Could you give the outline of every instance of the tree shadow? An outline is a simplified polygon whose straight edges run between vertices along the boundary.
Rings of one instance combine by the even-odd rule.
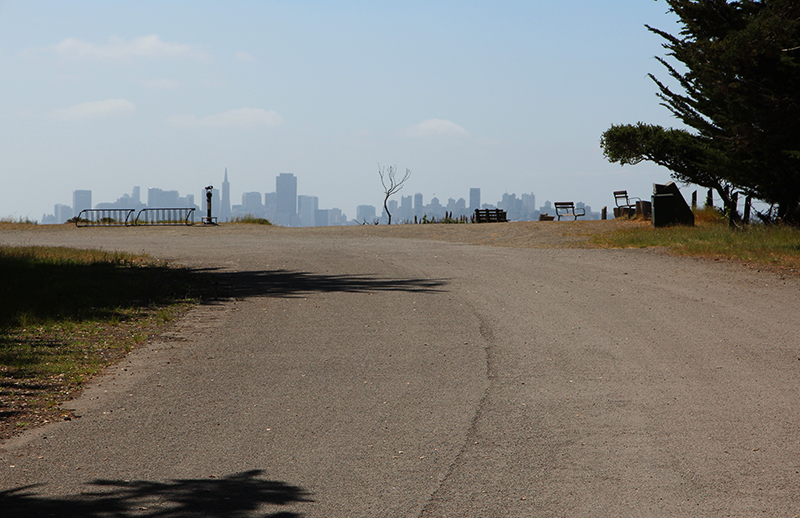
[[[67,262],[53,264],[26,257],[21,258],[0,256],[0,277],[4,278],[0,291],[0,332],[6,330],[42,322],[79,321],[84,319],[105,320],[124,317],[126,309],[150,307],[185,299],[194,296],[188,269],[159,266],[129,266],[106,263],[75,264]]]
[[[231,296],[242,297],[258,296],[291,297],[316,292],[337,292],[360,293],[384,291],[426,292],[439,291],[446,284],[444,280],[415,278],[385,278],[366,275],[329,275],[290,270],[230,271],[219,268],[173,268],[162,266],[125,266],[103,263],[81,264],[48,264],[25,258],[0,257],[0,277],[5,278],[0,290],[0,349],[9,339],[6,334],[9,330],[35,323],[92,320],[105,321],[125,319],[129,310],[167,305],[178,301],[197,300],[208,302]],[[16,344],[20,341],[15,337],[11,340]],[[47,345],[37,342],[37,346]]]
[[[222,478],[171,480],[167,482],[104,480],[96,480],[78,495],[61,497],[46,497],[37,495],[34,491],[39,485],[24,486],[0,492],[0,506],[3,516],[79,518],[104,518],[112,516],[116,518],[140,517],[153,518],[301,518],[301,513],[271,510],[268,506],[284,506],[299,502],[311,502],[308,492],[299,487],[276,481],[265,480],[260,477],[262,470],[252,470],[226,476]]]
[[[387,278],[364,275],[329,275],[287,270],[239,271],[226,271],[219,269],[208,268],[192,270],[192,277],[199,286],[211,286],[213,293],[245,298],[258,296],[277,297],[293,297],[316,293],[342,292],[347,293],[373,293],[387,291],[396,291],[420,293],[427,292],[441,292],[448,281],[440,279],[406,278]]]

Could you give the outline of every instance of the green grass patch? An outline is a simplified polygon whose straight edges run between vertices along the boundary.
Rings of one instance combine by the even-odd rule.
[[[594,236],[593,243],[598,246],[621,248],[667,247],[675,254],[717,258],[726,258],[754,264],[761,264],[790,269],[800,269],[800,228],[780,225],[770,226],[758,224],[750,225],[745,229],[730,229],[726,220],[713,211],[697,211],[695,227],[680,226],[655,228],[649,223],[643,223],[639,226],[618,231],[614,233]]]
[[[18,431],[20,422],[38,424],[48,417],[52,419],[55,406],[79,389],[84,382],[118,359],[181,313],[194,302],[196,282],[188,270],[168,267],[165,263],[146,256],[96,250],[85,250],[57,247],[0,247],[0,358],[0,426],[0,439],[10,430]]]
[[[255,224],[258,225],[273,225],[268,219],[256,217],[252,215],[247,215],[245,216],[239,216],[232,219],[231,222],[234,223]]]

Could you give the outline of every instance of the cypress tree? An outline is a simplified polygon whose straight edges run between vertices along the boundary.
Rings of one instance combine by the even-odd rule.
[[[734,1],[716,0],[666,0],[683,27],[677,37],[647,25],[648,29],[665,40],[666,58],[658,58],[681,89],[674,90],[649,73],[658,88],[661,104],[693,131],[667,129],[646,124],[613,126],[603,134],[601,144],[608,160],[624,164],[648,159],[669,168],[676,179],[716,189],[723,200],[732,222],[737,219],[734,191],[738,189],[777,208],[773,216],[780,220],[800,224],[800,2],[793,0]]]
[[[678,37],[648,26],[646,27],[666,40],[664,46],[669,56],[682,64],[680,71],[663,58],[658,58],[684,91],[675,92],[651,74],[658,87],[662,104],[686,125],[696,130],[696,136],[714,152],[713,172],[757,198],[777,206],[777,218],[800,223],[800,3],[795,0],[740,1],[708,0],[703,1],[667,0],[671,11],[677,15],[683,27]]]

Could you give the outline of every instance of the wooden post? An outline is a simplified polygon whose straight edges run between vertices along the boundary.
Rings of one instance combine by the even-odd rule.
[[[744,225],[748,225],[750,222],[750,218],[751,206],[752,196],[748,195],[745,199],[744,211],[743,220]]]
[[[691,199],[691,204],[692,210],[696,210],[697,208],[697,190],[693,191]]]
[[[607,206],[604,206],[601,210],[601,220],[607,220]]]
[[[739,193],[734,191],[731,195],[731,200],[728,209],[729,224],[730,228],[737,228],[737,221],[738,209],[738,199]]]

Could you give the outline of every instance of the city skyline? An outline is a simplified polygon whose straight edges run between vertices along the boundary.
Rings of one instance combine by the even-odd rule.
[[[239,217],[252,216],[268,218],[273,224],[284,226],[323,226],[372,223],[376,221],[386,223],[386,214],[384,208],[368,204],[359,204],[352,213],[356,216],[350,218],[338,207],[320,209],[318,196],[298,194],[297,186],[298,178],[290,173],[282,173],[275,177],[275,192],[243,191],[241,195],[242,204],[231,204],[229,173],[225,167],[221,189],[212,186],[212,216],[223,222]],[[448,197],[446,204],[433,194],[427,204],[423,193],[405,194],[401,191],[387,202],[395,223],[411,222],[416,217],[441,218],[448,214],[455,217],[471,215],[476,208],[499,208],[507,211],[511,220],[536,220],[540,213],[553,214],[551,200],[547,199],[542,206],[536,208],[536,197],[534,193],[522,193],[518,199],[515,193],[504,193],[502,199],[494,203],[481,203],[481,188],[471,187],[468,193],[469,202],[463,197],[458,198]],[[41,224],[63,223],[75,216],[83,209],[129,209],[177,207],[193,207],[205,214],[205,187],[195,204],[195,197],[192,193],[181,196],[178,190],[167,191],[153,187],[147,187],[147,204],[141,201],[141,186],[133,186],[131,194],[125,193],[113,202],[100,202],[92,205],[92,190],[73,190],[73,207],[57,203],[52,214],[43,214]],[[591,206],[577,200],[576,205],[587,208],[587,219],[596,219],[600,216],[599,212],[592,212]]]
[[[650,72],[669,82],[655,56],[662,56],[661,39],[647,31],[646,24],[674,33],[677,26],[665,3],[618,0],[564,4],[540,1],[456,2],[283,2],[246,0],[230,4],[144,1],[125,3],[0,1],[0,67],[4,74],[4,95],[0,97],[0,169],[5,195],[0,201],[0,217],[36,219],[71,200],[64,193],[91,189],[96,200],[116,200],[122,186],[139,185],[195,195],[209,183],[221,190],[220,173],[226,167],[235,183],[228,194],[236,204],[242,190],[271,191],[273,178],[284,171],[301,178],[300,195],[312,185],[321,207],[340,207],[351,217],[359,204],[383,205],[378,169],[381,165],[413,170],[405,190],[440,197],[468,198],[468,188],[480,187],[486,200],[498,201],[505,192],[540,192],[555,200],[580,200],[597,207],[613,204],[612,191],[624,189],[639,197],[649,196],[653,184],[669,181],[669,171],[649,163],[624,168],[606,161],[599,146],[600,136],[611,124],[641,121],[681,127],[659,102]]]

